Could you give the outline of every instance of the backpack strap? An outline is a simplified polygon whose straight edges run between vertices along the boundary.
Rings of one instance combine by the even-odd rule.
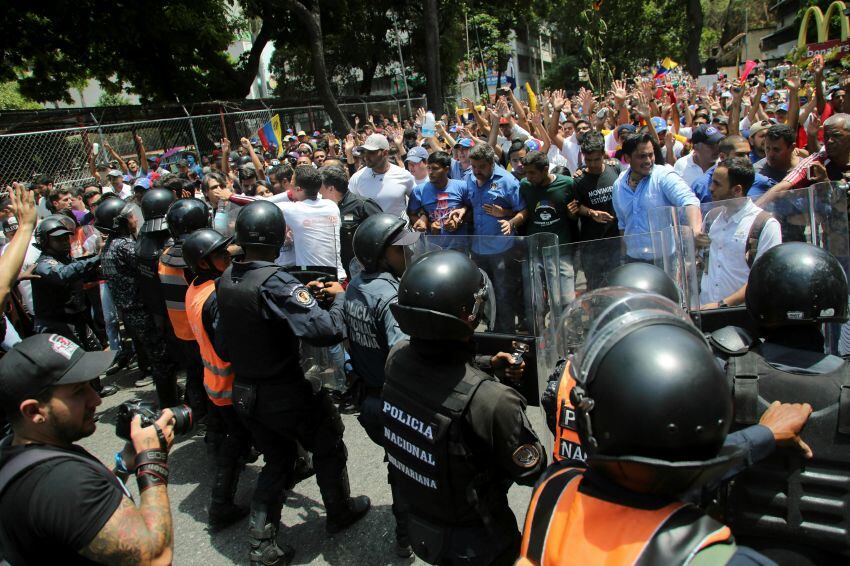
[[[751,268],[757,256],[759,240],[768,220],[773,218],[772,214],[766,211],[762,211],[757,214],[756,218],[751,226],[745,245],[745,260],[748,266]]]
[[[742,356],[736,356],[730,357],[727,363],[727,375],[731,376],[735,410],[734,419],[737,424],[746,425],[756,424],[759,418],[758,411],[759,385],[758,356],[750,351]]]

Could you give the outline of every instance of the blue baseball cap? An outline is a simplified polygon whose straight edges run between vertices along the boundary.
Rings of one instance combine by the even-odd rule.
[[[661,117],[657,116],[651,118],[651,122],[654,129],[658,132],[667,132],[668,128],[667,122]]]
[[[777,111],[786,112],[787,114],[788,110],[788,104],[786,103],[782,103],[777,107]]]
[[[699,143],[705,143],[711,145],[717,144],[725,137],[716,127],[703,124],[693,130],[691,138],[691,142],[694,144]]]
[[[456,147],[470,148],[474,146],[475,144],[474,140],[470,138],[462,138],[458,140],[457,139],[455,146]]]
[[[149,190],[151,187],[151,182],[149,178],[145,177],[139,177],[134,181],[133,186],[134,190],[137,187],[141,187],[146,190]]]
[[[415,163],[419,163],[423,161],[427,160],[429,155],[427,150],[421,146],[417,146],[410,149],[406,155],[405,159],[406,163],[408,161]]]

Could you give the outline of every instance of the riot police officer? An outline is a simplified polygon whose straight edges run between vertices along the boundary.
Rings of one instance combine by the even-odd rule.
[[[248,514],[249,508],[234,504],[234,498],[239,478],[251,446],[251,434],[238,419],[232,405],[233,370],[220,339],[218,307],[215,292],[215,282],[230,264],[230,256],[227,248],[233,237],[226,237],[212,229],[200,229],[189,235],[182,244],[183,256],[190,269],[197,275],[186,292],[186,311],[192,331],[198,343],[204,366],[204,386],[215,412],[223,426],[223,436],[215,455],[216,473],[211,495],[209,522],[211,529],[217,530],[235,522]]]
[[[102,348],[91,327],[91,320],[87,309],[83,287],[84,281],[96,279],[101,260],[99,255],[86,258],[74,258],[70,256],[72,228],[67,225],[68,219],[62,215],[49,215],[35,229],[35,246],[42,251],[36,262],[33,274],[39,276],[31,281],[34,315],[34,331],[41,333],[56,333],[68,338],[89,351],[96,351]],[[96,388],[102,397],[116,393],[119,389],[113,385],[101,386],[98,381]]]
[[[617,287],[602,290],[614,296],[590,328],[583,345],[571,360],[570,371],[577,383],[570,393],[583,446],[588,453],[587,468],[552,465],[534,491],[526,519],[520,558],[521,565],[590,564],[685,564],[692,560],[723,565],[737,553],[730,529],[678,498],[721,475],[744,455],[741,447],[723,445],[732,420],[732,404],[728,385],[703,335],[677,305],[660,296]],[[753,553],[748,557],[757,562],[764,559]]]
[[[344,296],[339,283],[327,283],[321,294],[335,298],[329,310],[322,310],[310,290],[274,263],[285,237],[286,227],[282,211],[269,201],[255,201],[244,207],[238,214],[235,227],[236,241],[244,251],[244,259],[233,263],[222,275],[217,286],[217,299],[221,317],[223,335],[235,375],[232,394],[234,408],[251,433],[256,446],[264,455],[265,465],[259,476],[251,506],[249,533],[252,563],[272,564],[287,561],[295,551],[287,545],[278,545],[276,540],[285,486],[293,471],[293,451],[280,447],[294,437],[312,454],[316,477],[327,513],[326,529],[331,534],[346,528],[365,515],[371,505],[367,496],[350,497],[342,420],[325,390],[315,387],[306,380],[299,362],[299,340],[318,346],[337,344],[344,338],[342,307]]]
[[[391,348],[398,342],[408,337],[399,328],[389,306],[397,301],[399,279],[406,268],[405,246],[411,245],[419,239],[420,234],[408,229],[404,220],[394,214],[378,213],[364,219],[354,234],[352,245],[353,253],[363,268],[351,281],[346,289],[344,309],[351,360],[356,381],[351,388],[354,392],[354,402],[360,407],[358,419],[373,442],[383,446],[383,430],[381,412],[381,392],[384,382],[384,367]],[[411,552],[402,513],[395,501],[394,495],[393,510],[396,521],[396,553],[403,557],[410,556]]]
[[[541,397],[541,404],[545,411],[547,425],[555,436],[553,447],[553,460],[558,461],[567,460],[573,465],[583,465],[586,460],[586,452],[582,449],[575,420],[575,412],[570,400],[570,392],[576,383],[571,375],[567,358],[563,358],[557,364],[555,370],[548,378],[548,384]],[[606,278],[609,287],[624,287],[658,294],[678,304],[680,300],[679,291],[674,281],[660,268],[651,264],[636,262],[622,265],[611,271]],[[586,327],[587,322],[568,315],[561,322],[562,330],[560,338],[564,338],[565,329],[571,333],[570,344],[561,344],[564,355],[572,353],[569,349],[580,344],[583,337],[576,334]],[[576,313],[578,318],[586,318],[588,314],[584,307],[566,311],[570,313]],[[582,305],[590,304],[590,301],[581,301]],[[569,325],[569,329],[562,328]]]
[[[165,217],[169,207],[176,199],[172,191],[161,188],[155,188],[146,192],[141,201],[141,209],[144,220],[135,244],[135,251],[138,269],[140,294],[146,309],[152,314],[159,325],[164,329],[167,318],[165,307],[165,302],[159,280],[158,269],[160,255],[167,245],[171,237]]]
[[[208,402],[203,387],[203,367],[198,344],[190,327],[186,313],[185,298],[189,283],[195,278],[182,256],[182,245],[185,238],[194,231],[209,226],[210,212],[205,202],[195,198],[182,198],[173,202],[166,213],[166,221],[173,240],[172,245],[165,248],[159,258],[158,275],[168,317],[181,352],[180,360],[186,373],[186,400],[198,420],[206,415]]]
[[[501,384],[471,364],[475,353],[470,341],[475,327],[493,306],[488,299],[490,282],[468,257],[456,251],[438,251],[425,254],[408,267],[399,285],[398,302],[389,306],[402,331],[412,338],[397,343],[389,354],[382,396],[383,439],[395,492],[408,512],[409,539],[416,555],[430,563],[460,563],[511,564],[517,555],[519,542],[516,519],[507,502],[507,490],[513,482],[531,485],[545,467],[546,459],[541,445],[525,415],[525,401],[517,391]]]
[[[809,244],[794,242],[779,245],[766,252],[754,263],[749,276],[745,298],[748,313],[755,323],[762,340],[751,345],[739,344],[737,351],[727,348],[729,354],[727,374],[731,376],[735,405],[735,424],[740,427],[756,422],[767,407],[778,401],[801,403],[800,410],[811,414],[800,436],[788,438],[793,448],[779,450],[732,482],[727,493],[727,518],[738,539],[755,548],[779,563],[816,564],[847,562],[850,555],[850,512],[846,505],[850,491],[850,455],[847,450],[850,418],[850,367],[845,360],[824,353],[823,323],[847,321],[848,280],[838,260],[827,251]]]
[[[164,336],[141,301],[137,275],[138,271],[136,262],[134,237],[136,232],[138,219],[133,213],[134,206],[118,198],[111,198],[102,202],[95,211],[95,227],[108,236],[101,253],[103,274],[119,314],[133,341],[139,356],[139,366],[143,368],[150,364],[154,378],[160,407],[171,407],[177,403],[177,395],[175,369],[166,351]]]

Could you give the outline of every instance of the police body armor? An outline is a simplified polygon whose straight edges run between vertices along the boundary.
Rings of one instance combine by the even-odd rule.
[[[79,278],[62,286],[50,284],[38,278],[31,280],[31,286],[33,298],[34,313],[36,321],[57,321],[66,322],[70,320],[77,320],[83,316],[87,309],[83,287],[83,281]],[[74,261],[71,257],[55,257],[43,251],[36,263],[41,263],[53,260],[64,265],[68,265]]]
[[[136,261],[140,293],[145,306],[152,312],[162,316],[166,316],[165,305],[165,299],[160,284],[158,272],[160,256],[168,244],[170,237],[167,231],[143,232],[139,234],[135,247]]]
[[[185,298],[188,285],[185,275],[186,264],[182,257],[181,245],[177,244],[165,249],[160,256],[158,271],[160,285],[163,295],[167,312],[175,335],[182,340],[194,340],[194,336],[189,325],[185,305]]]
[[[814,409],[802,432],[803,439],[813,450],[813,459],[809,460],[789,450],[778,450],[766,459],[737,477],[730,483],[727,493],[727,518],[737,537],[755,536],[807,546],[817,549],[850,556],[850,364],[845,363],[836,371],[819,375],[790,373],[774,368],[763,359],[757,348],[742,355],[730,357],[726,372],[732,381],[735,400],[735,423],[741,427],[755,424],[772,401],[810,403]],[[787,362],[804,368],[806,360],[816,363],[824,354],[788,348]]]
[[[265,281],[280,270],[280,266],[269,262],[251,262],[265,264],[261,267],[245,272],[238,282],[233,280],[231,265],[217,281],[217,300],[223,323],[222,327],[229,349],[230,360],[238,380],[279,380],[286,376],[303,377],[299,363],[298,340],[286,321],[271,321],[263,318],[260,290]],[[283,278],[292,277],[284,273]]]
[[[384,442],[392,481],[410,512],[409,533],[412,546],[420,558],[432,563],[439,561],[445,537],[444,531],[453,527],[476,526],[489,519],[488,502],[504,498],[507,488],[499,495],[497,485],[486,472],[486,464],[475,459],[463,438],[462,421],[465,411],[481,383],[492,378],[467,364],[451,375],[444,372],[437,376],[430,365],[419,356],[406,340],[393,346],[387,361],[387,379],[384,385],[382,407],[384,427]],[[393,376],[405,376],[402,381]]]

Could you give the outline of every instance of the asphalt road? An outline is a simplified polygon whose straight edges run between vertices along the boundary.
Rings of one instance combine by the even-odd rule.
[[[371,498],[373,508],[362,520],[347,530],[332,537],[326,536],[324,510],[314,476],[302,482],[287,495],[278,540],[296,548],[293,564],[375,565],[384,564],[423,564],[418,560],[397,558],[394,553],[394,525],[389,487],[386,482],[387,472],[382,450],[371,442],[353,415],[344,415],[345,439],[349,455],[348,466],[352,495],[365,494]],[[247,519],[213,535],[206,530],[206,525],[212,477],[212,467],[202,436],[190,435],[176,439],[169,458],[171,475],[168,489],[175,531],[174,564],[214,566],[229,564],[248,564]],[[124,442],[114,435],[116,406],[134,397],[153,401],[155,397],[153,386],[137,389],[132,386],[139,373],[122,373],[117,380],[106,378],[105,383],[118,383],[123,390],[105,399],[98,411],[101,417],[94,435],[79,443],[111,467],[115,452],[122,448]],[[248,466],[242,474],[236,501],[248,506],[262,462],[261,458],[257,463]],[[521,527],[530,493],[530,488],[513,486],[508,497]],[[537,408],[532,408],[527,412],[538,432],[542,424]],[[139,495],[134,481],[127,482],[137,502]]]

